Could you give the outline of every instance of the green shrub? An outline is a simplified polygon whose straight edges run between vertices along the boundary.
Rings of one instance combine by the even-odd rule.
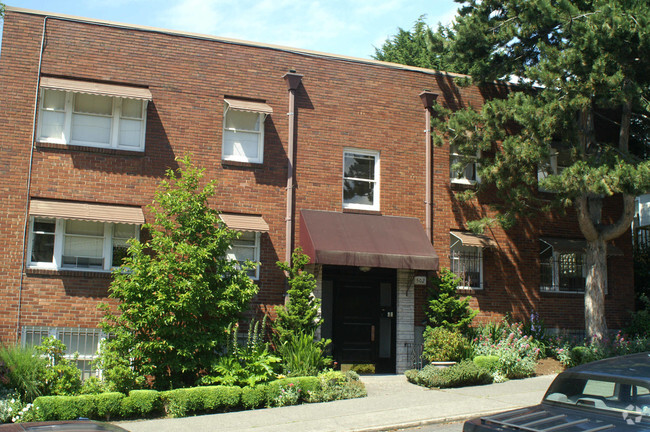
[[[645,309],[641,309],[631,313],[630,322],[625,331],[628,335],[633,336],[640,336],[644,337],[650,334],[650,310],[647,304]]]
[[[267,404],[279,397],[282,392],[281,390],[287,387],[291,384],[302,391],[300,401],[306,401],[307,396],[310,391],[312,392],[318,390],[320,386],[320,380],[316,377],[291,377],[277,380],[267,383]]]
[[[79,392],[81,394],[100,394],[106,391],[106,386],[102,380],[95,376],[91,376],[84,380],[82,384],[81,388]]]
[[[441,268],[438,274],[433,280],[433,286],[429,293],[428,304],[425,311],[431,327],[443,327],[450,330],[458,330],[463,333],[466,332],[474,317],[477,315],[478,311],[472,310],[469,306],[470,297],[466,297],[461,300],[457,292],[460,280],[456,275],[447,268]]]
[[[107,392],[101,394],[93,395],[97,419],[109,421],[108,420],[116,418],[123,417],[122,399],[126,398],[124,394],[117,392]]]
[[[337,371],[328,371],[318,375],[319,387],[316,391],[307,391],[307,402],[322,402],[335,400],[356,398],[361,397],[365,397],[367,393],[363,384],[359,379],[359,375],[353,371],[349,371],[345,373]]]
[[[285,340],[277,348],[277,352],[282,358],[282,365],[284,374],[288,376],[315,376],[327,366],[331,363],[331,360],[323,354],[323,342],[314,340],[313,333],[298,333],[285,336]],[[326,345],[330,341],[325,341]]]
[[[417,375],[414,380],[416,384],[432,388],[446,388],[488,384],[492,382],[492,375],[488,370],[477,366],[472,360],[466,360],[447,368],[440,368],[430,365],[425,366]]]
[[[575,366],[594,361],[598,359],[598,357],[589,347],[585,346],[575,346],[570,351],[571,362],[572,366]]]
[[[413,383],[414,384],[418,384],[417,380],[418,374],[420,371],[416,369],[411,369],[406,371],[405,372],[405,376],[409,382]]]
[[[39,396],[43,394],[43,384],[39,379],[45,372],[47,365],[46,360],[37,355],[34,349],[30,348],[22,348],[18,346],[1,344],[0,347],[0,377],[5,388],[15,390],[23,402],[31,402]]]
[[[263,384],[252,387],[248,387],[242,388],[241,393],[241,404],[244,409],[254,409],[262,407],[266,404],[267,400],[268,385]]]
[[[170,417],[183,417],[190,414],[206,412],[217,412],[232,409],[240,405],[242,389],[238,387],[222,386],[206,386],[202,387],[198,387],[179,389],[163,392],[161,395],[165,410]]]
[[[48,359],[48,367],[42,369],[38,378],[40,383],[44,384],[43,395],[73,395],[78,394],[82,386],[81,379],[81,372],[76,366],[74,362],[64,357],[66,350],[66,345],[52,336],[42,338],[42,343],[35,347],[36,352]]]
[[[427,327],[424,332],[423,336],[424,340],[424,357],[431,361],[460,361],[470,356],[472,350],[470,342],[459,332],[455,330],[450,330],[443,327]]]
[[[144,417],[149,416],[162,410],[162,401],[160,395],[160,393],[154,390],[132,390],[128,396],[122,399],[121,406],[121,413],[123,417]]]
[[[84,395],[80,396],[42,396],[37,398],[34,402],[34,406],[36,410],[36,418],[41,421],[68,420],[76,419],[80,417],[91,418],[97,418],[97,412],[95,408],[94,395]]]
[[[497,372],[499,369],[499,357],[491,355],[479,355],[473,359],[474,363],[479,367],[486,369],[491,372]]]

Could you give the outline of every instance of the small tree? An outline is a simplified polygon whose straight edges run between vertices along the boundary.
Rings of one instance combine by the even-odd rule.
[[[312,295],[316,287],[316,281],[313,275],[303,270],[311,259],[302,252],[302,248],[296,248],[292,255],[292,266],[285,262],[277,262],[278,267],[284,271],[287,275],[289,285],[287,305],[276,306],[277,317],[273,324],[277,341],[281,343],[287,340],[293,334],[314,334],[323,321],[320,315],[320,299]]]
[[[247,307],[257,288],[237,262],[228,260],[226,254],[231,242],[238,235],[223,224],[216,211],[209,206],[208,201],[214,194],[214,181],[209,182],[201,188],[203,170],[196,168],[186,155],[177,171],[167,170],[167,178],[161,182],[150,210],[154,217],[154,222],[143,225],[152,238],[145,242],[131,239],[128,254],[120,268],[114,271],[109,297],[119,300],[118,313],[111,312],[107,305],[102,305],[106,315],[100,327],[115,336],[103,344],[108,359],[130,359],[130,367],[136,377],[152,377],[155,388],[171,388],[195,382],[199,373],[208,369],[215,355],[227,340],[227,330]],[[124,372],[130,368],[120,368]]]
[[[465,332],[478,312],[469,307],[470,296],[460,299],[457,290],[461,279],[447,268],[442,267],[438,275],[433,280],[434,287],[431,289],[426,312],[431,327],[443,327],[450,330],[457,330]]]

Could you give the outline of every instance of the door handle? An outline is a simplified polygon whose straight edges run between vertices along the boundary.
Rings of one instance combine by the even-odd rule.
[[[374,342],[375,340],[375,325],[372,325],[371,328],[371,342]]]

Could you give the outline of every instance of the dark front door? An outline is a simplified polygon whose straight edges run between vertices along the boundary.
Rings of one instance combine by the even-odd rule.
[[[355,267],[334,267],[325,269],[323,280],[332,280],[332,351],[336,361],[342,364],[374,364],[377,372],[395,372],[395,284],[396,270],[373,269],[363,272]]]

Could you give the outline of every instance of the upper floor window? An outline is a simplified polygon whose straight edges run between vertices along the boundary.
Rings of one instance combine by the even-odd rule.
[[[266,116],[272,113],[272,108],[265,103],[234,99],[225,99],[223,129],[222,160],[254,163],[263,163],[264,149],[264,124]]]
[[[138,151],[144,151],[147,101],[152,97],[148,90],[119,86],[50,78],[42,78],[39,109],[38,140],[43,142]]]
[[[557,175],[562,173],[565,168],[571,165],[571,154],[570,149],[559,145],[555,145],[551,149],[550,155],[548,161],[538,167],[538,189],[543,192],[551,192],[539,184],[550,175]]]
[[[380,163],[379,152],[367,150],[352,150],[344,150],[343,173],[343,208],[356,209],[379,210],[379,185]]]
[[[137,238],[140,232],[137,225],[79,220],[54,219],[33,217],[31,221],[29,252],[29,266],[39,268],[65,269],[102,270],[106,271],[121,265],[128,247],[127,240],[131,238]]]
[[[480,180],[477,169],[477,164],[478,154],[470,156],[460,153],[458,147],[452,145],[450,148],[450,178],[452,183],[465,184],[474,184]]]

